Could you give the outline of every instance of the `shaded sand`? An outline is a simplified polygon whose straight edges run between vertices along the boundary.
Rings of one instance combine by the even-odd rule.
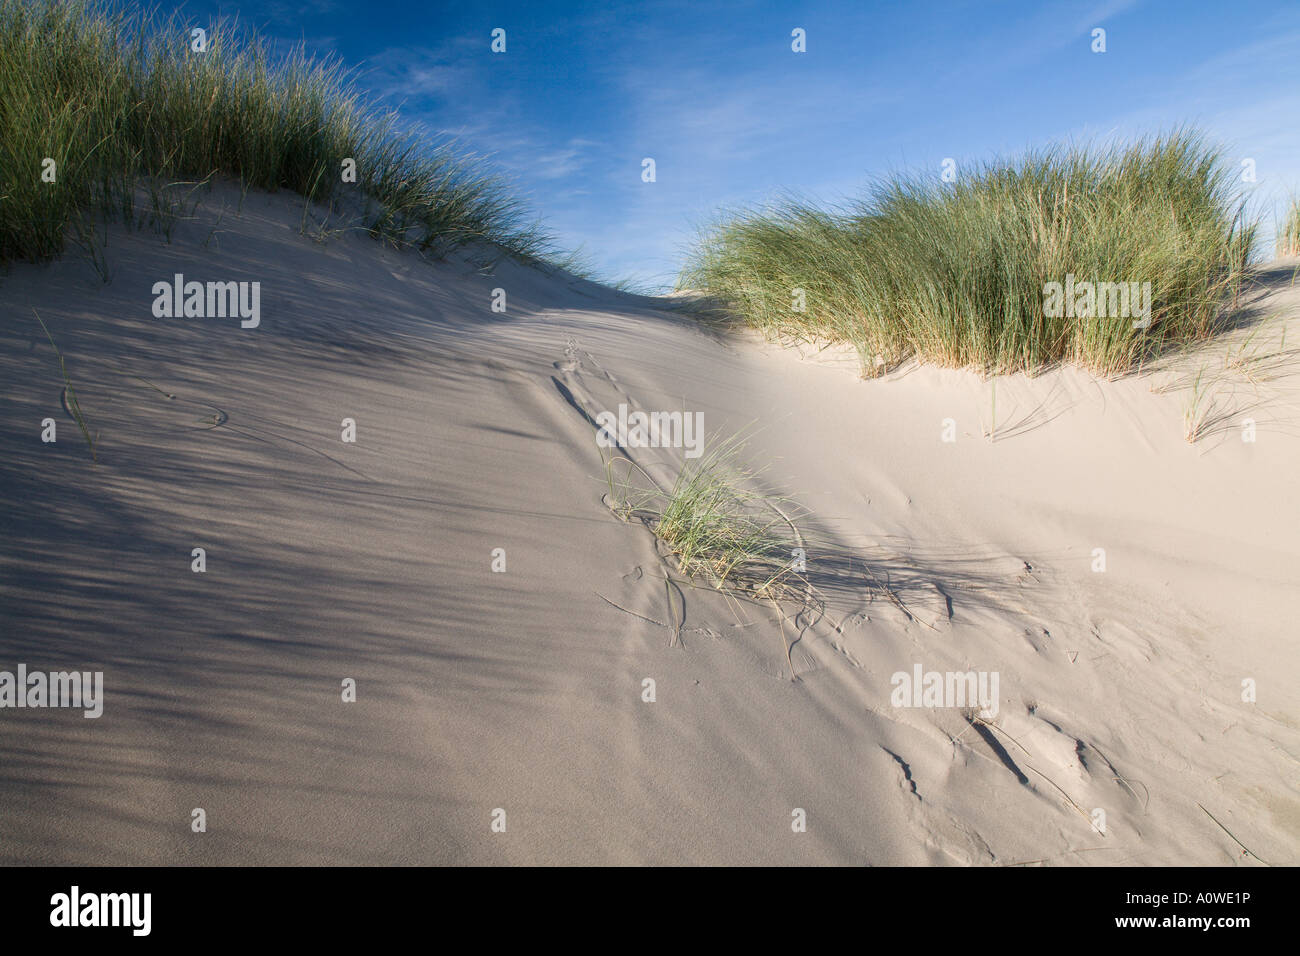
[[[1,668],[103,670],[107,700],[98,721],[67,710],[0,710],[0,861],[7,863],[415,863],[1256,864],[1225,830],[1271,864],[1300,860],[1300,670],[1293,613],[1300,594],[1300,379],[1294,359],[1232,365],[1226,342],[1153,373],[1105,384],[1072,370],[997,381],[997,440],[988,440],[992,386],[968,373],[907,368],[873,381],[742,335],[717,336],[648,301],[514,265],[430,264],[357,235],[316,242],[300,233],[302,205],[291,198],[217,191],[168,244],[152,233],[109,232],[110,285],[81,258],[13,269],[0,285]],[[710,435],[755,426],[745,454],[766,488],[797,500],[817,606],[776,609],[690,586],[666,564],[648,530],[611,514],[592,417],[623,402],[648,410],[701,410]],[[154,319],[151,286],[179,271],[189,279],[261,281],[261,327],[243,331],[235,319]],[[891,707],[891,674],[923,670],[997,672],[998,715],[984,724],[960,709]],[[1282,352],[1299,343],[1298,291],[1280,269],[1265,275],[1251,305]],[[1197,445],[1182,438],[1187,376],[1200,363],[1215,367],[1214,413]],[[97,443],[98,466],[61,402],[62,375],[31,308],[49,324]],[[652,474],[671,480],[681,453],[651,448],[631,453]],[[58,420],[58,443],[39,441],[44,417]],[[193,547],[206,548],[207,573],[190,572]],[[492,289],[506,289],[507,313],[491,313]],[[190,832],[193,808],[207,811],[207,833]],[[342,419],[356,419],[357,443],[340,441]],[[1257,420],[1257,442],[1240,441],[1243,418]],[[341,701],[343,679],[356,679],[358,701]],[[490,831],[494,808],[506,810],[506,833]],[[807,812],[807,833],[792,832],[793,809]],[[1257,702],[1242,702],[1242,680],[1256,681]],[[505,549],[506,572],[491,571],[493,548]],[[642,679],[656,681],[656,702],[642,702]],[[1093,548],[1105,548],[1106,572],[1093,572]]]

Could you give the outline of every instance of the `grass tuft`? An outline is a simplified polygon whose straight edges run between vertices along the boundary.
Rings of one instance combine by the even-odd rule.
[[[624,520],[641,519],[662,542],[684,575],[703,579],[716,589],[728,589],[753,597],[779,600],[800,595],[805,582],[793,571],[793,551],[800,539],[779,498],[748,490],[757,476],[739,464],[744,445],[743,434],[713,444],[700,458],[685,462],[671,487],[662,490],[651,480],[649,489],[634,483],[630,475],[641,470],[627,458],[611,457],[605,463],[611,506]],[[621,481],[614,477],[619,465],[625,466]]]
[[[320,203],[352,194],[365,201],[367,227],[373,236],[441,254],[461,246],[486,242],[528,259],[550,252],[548,242],[501,180],[484,172],[481,160],[399,128],[396,114],[373,107],[357,91],[354,74],[334,58],[315,59],[301,46],[275,57],[260,38],[230,22],[196,23],[182,17],[126,11],[88,0],[0,0],[0,261],[49,259],[62,253],[69,232],[84,245],[94,229],[84,220],[131,219],[140,181],[203,181],[216,174],[239,179],[246,189],[290,190]],[[207,52],[192,51],[190,30],[197,25],[208,29]],[[356,161],[356,183],[342,182],[343,160]],[[54,160],[54,182],[42,180],[46,159]]]
[[[1170,347],[1184,346],[1219,332],[1246,275],[1258,225],[1247,219],[1233,168],[1195,132],[1180,131],[1161,137],[1099,151],[1075,147],[1032,153],[1014,163],[992,163],[967,172],[952,184],[900,175],[877,185],[866,198],[843,209],[827,209],[794,197],[768,207],[726,214],[703,234],[678,284],[723,301],[737,318],[776,338],[850,343],[857,348],[865,369],[881,372],[908,359],[998,373],[1033,371],[1064,361],[1107,375],[1128,371]],[[1079,282],[1151,282],[1151,324],[1142,330],[1123,318],[1050,318],[1045,311],[1045,284],[1065,281],[1069,273]]]
[[[1277,235],[1277,255],[1281,257],[1300,256],[1300,196],[1291,198],[1283,224]]]

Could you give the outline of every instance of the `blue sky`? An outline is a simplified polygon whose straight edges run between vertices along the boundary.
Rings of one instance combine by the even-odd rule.
[[[604,275],[670,286],[697,229],[724,207],[761,202],[789,190],[830,202],[858,195],[871,180],[897,170],[937,173],[945,156],[964,164],[1068,140],[1110,140],[1194,124],[1227,147],[1234,163],[1253,158],[1258,181],[1250,186],[1271,237],[1275,202],[1300,188],[1300,5],[1292,0],[1085,0],[1035,3],[982,0],[776,2],[440,2],[224,1],[181,6],[198,24],[216,14],[233,15],[274,39],[298,40],[362,68],[362,88],[409,119],[491,157],[563,245],[582,248]],[[506,30],[506,53],[490,52],[492,29]],[[791,30],[806,30],[807,53],[791,51]],[[1106,53],[1091,52],[1093,28],[1106,29]],[[656,159],[656,182],[641,181],[644,157]]]

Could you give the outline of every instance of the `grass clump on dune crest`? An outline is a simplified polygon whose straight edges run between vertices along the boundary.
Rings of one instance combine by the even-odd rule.
[[[527,258],[546,252],[546,242],[499,180],[484,173],[476,160],[398,129],[395,115],[372,108],[356,91],[352,74],[334,59],[314,60],[301,48],[275,58],[255,35],[226,24],[192,23],[177,16],[122,12],[81,0],[0,0],[0,260],[43,260],[60,254],[70,227],[84,235],[87,222],[119,215],[131,220],[136,185],[143,179],[200,179],[223,174],[264,190],[288,189],[321,202],[355,189],[369,203],[366,224],[374,235],[440,253],[465,244],[490,243]],[[193,51],[191,30],[198,25],[208,30],[206,52]],[[342,182],[343,160],[356,160],[356,183]],[[52,158],[54,182],[41,178]]]
[[[1300,255],[1300,197],[1293,197],[1288,206],[1285,219],[1277,235],[1277,256],[1295,256]]]
[[[852,343],[868,368],[892,367],[906,358],[995,372],[1032,371],[1057,362],[1074,363],[1106,375],[1128,371],[1167,347],[1187,344],[1215,333],[1248,268],[1258,226],[1246,218],[1232,167],[1194,133],[1178,133],[1100,152],[1074,148],[1033,153],[1015,163],[987,164],[948,183],[901,175],[877,186],[867,198],[845,209],[829,210],[791,198],[774,207],[733,213],[705,232],[679,283],[721,300],[735,316],[773,336]],[[1142,329],[1120,316],[1053,314],[1045,306],[1048,283],[1150,284],[1151,323]]]

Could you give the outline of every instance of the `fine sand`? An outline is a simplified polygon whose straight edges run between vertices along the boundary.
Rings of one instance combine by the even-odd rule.
[[[0,862],[11,864],[429,864],[454,863],[1254,865],[1300,862],[1300,660],[1294,614],[1300,599],[1300,289],[1287,262],[1265,271],[1242,316],[1254,325],[1156,370],[1107,383],[1072,369],[986,381],[969,372],[907,367],[862,381],[855,356],[763,344],[747,334],[717,332],[654,301],[512,263],[431,262],[356,235],[304,236],[302,201],[218,188],[173,236],[109,229],[107,286],[81,254],[0,276],[0,669],[103,671],[104,716],[54,709],[0,709]],[[816,600],[777,607],[694,586],[667,563],[649,530],[612,514],[593,419],[619,407],[700,412],[710,436],[751,430],[744,456],[765,491],[793,499]],[[237,318],[154,318],[152,285],[173,277],[261,282],[261,326],[242,330]],[[983,721],[969,707],[893,707],[891,675],[923,671],[997,674],[997,714]],[[48,324],[97,447],[98,465],[63,402],[64,376],[32,309]],[[629,453],[651,476],[671,482],[681,451],[637,448]],[[1201,367],[1202,438],[1186,442],[1184,420]],[[44,418],[56,419],[57,442],[40,441]],[[206,572],[191,571],[192,548],[206,549]],[[356,443],[341,441],[343,419],[356,421]],[[492,312],[493,289],[506,291],[506,312]]]

